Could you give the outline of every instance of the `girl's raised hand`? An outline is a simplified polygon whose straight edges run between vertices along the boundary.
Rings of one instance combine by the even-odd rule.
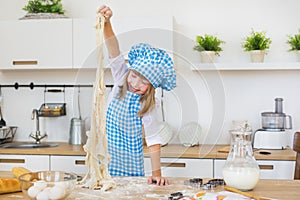
[[[107,6],[105,5],[103,5],[98,8],[96,13],[98,13],[96,14],[100,13],[105,17],[106,21],[109,21],[113,14],[111,9]]]

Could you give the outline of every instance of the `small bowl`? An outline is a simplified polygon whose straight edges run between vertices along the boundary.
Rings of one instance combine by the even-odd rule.
[[[22,191],[29,199],[34,200],[40,200],[38,199],[47,200],[60,200],[64,199],[69,196],[74,189],[76,185],[77,180],[77,176],[75,174],[58,171],[41,171],[37,172],[32,172],[24,174],[19,177],[20,182]]]

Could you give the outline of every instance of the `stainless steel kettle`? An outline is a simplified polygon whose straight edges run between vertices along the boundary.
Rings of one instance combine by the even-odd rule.
[[[87,140],[87,138],[85,126],[85,120],[83,120],[81,116],[80,105],[80,88],[78,88],[78,108],[78,112],[79,116],[77,119],[76,117],[72,118],[70,123],[69,138],[69,144],[78,145],[85,144]]]
[[[71,121],[70,125],[69,138],[69,144],[78,145],[85,144],[87,139],[85,127],[85,121],[79,118],[72,118]]]

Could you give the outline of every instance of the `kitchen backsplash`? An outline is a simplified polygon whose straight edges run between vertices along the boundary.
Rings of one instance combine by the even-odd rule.
[[[284,112],[292,116],[293,120],[293,128],[290,132],[291,137],[293,132],[300,129],[299,121],[300,117],[300,103],[296,100],[300,98],[297,92],[300,85],[300,71],[250,71],[246,73],[237,71],[227,71],[219,73],[223,84],[223,91],[217,91],[225,94],[224,98],[217,100],[221,105],[213,105],[211,95],[203,85],[201,89],[202,81],[193,79],[198,76],[189,71],[184,74],[178,74],[177,87],[173,93],[166,93],[165,111],[166,119],[173,129],[174,137],[172,143],[179,143],[178,132],[182,126],[189,122],[196,121],[202,126],[203,132],[208,134],[205,143],[229,143],[229,136],[228,131],[232,125],[232,120],[249,120],[254,130],[261,128],[261,112],[274,110],[274,97],[282,97],[284,100]],[[35,128],[35,121],[31,119],[31,114],[33,109],[39,109],[44,102],[44,88],[36,88],[32,90],[28,88],[20,88],[16,90],[13,88],[2,88],[3,98],[3,116],[8,125],[18,126],[18,130],[15,138],[17,140],[30,140],[29,135]],[[0,76],[1,84],[10,84],[18,80],[19,83],[27,84],[34,80],[34,83],[46,84],[93,84],[95,70],[55,70],[57,71],[45,70],[38,71],[32,70],[24,71],[1,71]],[[69,137],[70,118],[78,116],[77,103],[77,89],[70,88],[65,90],[65,101],[67,105],[67,115],[59,117],[40,117],[40,127],[42,131],[46,131],[48,135],[48,141],[62,141],[67,142]],[[92,88],[81,88],[80,92],[81,110],[82,114],[88,125],[90,116],[91,106]],[[63,101],[61,94],[51,93],[46,101],[53,102],[59,102]],[[211,130],[220,128],[220,132],[213,132]],[[205,72],[204,76],[209,78],[209,72]],[[81,80],[76,79],[80,73]],[[110,74],[108,70],[106,74],[109,78]],[[212,118],[219,121],[211,122]],[[211,127],[214,126],[219,126],[220,123],[222,127]],[[217,108],[221,110],[212,111]],[[213,113],[219,116],[212,116]],[[185,80],[192,80],[188,82]],[[222,104],[224,107],[222,111]]]

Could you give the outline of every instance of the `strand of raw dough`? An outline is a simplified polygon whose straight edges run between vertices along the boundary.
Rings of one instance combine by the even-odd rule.
[[[92,189],[100,189],[105,191],[116,187],[115,183],[112,179],[108,171],[108,165],[110,158],[108,152],[106,130],[106,104],[104,90],[105,92],[104,78],[103,55],[103,32],[105,19],[103,15],[97,17],[96,31],[97,33],[98,63],[98,66],[96,74],[96,79],[94,87],[93,106],[92,112],[91,129],[87,134],[88,138],[86,143],[83,147],[87,155],[85,161],[88,168],[88,172],[79,184],[84,184],[83,186]]]

